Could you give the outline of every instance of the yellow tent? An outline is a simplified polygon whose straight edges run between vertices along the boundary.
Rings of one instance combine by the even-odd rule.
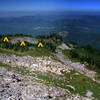
[[[20,45],[21,46],[25,46],[26,45],[24,41],[22,41]]]
[[[40,42],[38,45],[38,47],[43,47],[43,44]]]
[[[8,38],[6,36],[4,39],[4,42],[8,42]]]

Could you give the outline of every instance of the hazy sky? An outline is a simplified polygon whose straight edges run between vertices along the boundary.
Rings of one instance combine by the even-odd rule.
[[[0,0],[0,13],[2,14],[10,12],[15,12],[13,13],[21,11],[24,12],[39,11],[57,11],[61,10],[59,11],[64,10],[73,10],[88,11],[100,11],[100,0]]]

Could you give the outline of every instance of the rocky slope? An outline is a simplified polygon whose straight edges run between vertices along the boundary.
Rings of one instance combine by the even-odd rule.
[[[47,72],[51,72],[57,74],[61,75],[59,74],[61,74],[61,70],[66,70],[66,72],[72,69],[71,67],[70,69],[70,67],[63,64],[59,62],[53,60],[49,57],[34,57],[34,58],[30,56],[26,56],[20,57],[21,56],[11,55],[9,56],[5,54],[0,54],[0,61],[6,64],[8,64],[12,66],[13,67],[20,66],[18,67],[26,68],[30,69],[32,71],[36,71]]]
[[[51,98],[53,100],[58,97],[61,97],[62,99],[62,95],[63,97],[65,93],[66,95],[67,91],[65,90],[60,88],[50,87],[47,86],[42,84],[43,83],[37,83],[35,79],[34,80],[33,82],[32,77],[24,76],[17,74],[14,73],[6,70],[5,68],[0,68],[0,100],[47,100]]]
[[[45,81],[38,78],[36,74],[34,75],[36,76],[26,75],[22,75],[20,72],[20,74],[12,70],[12,72],[10,69],[10,71],[2,66],[0,66],[0,100],[87,100],[96,99],[92,96],[93,94],[92,92],[88,90],[84,97],[77,93],[71,93],[71,91],[69,91],[69,89],[53,85],[53,84],[51,85],[45,84]],[[77,71],[91,78],[92,79],[94,79],[96,73],[92,71],[86,69],[85,67],[86,66],[79,63],[75,63],[70,60],[63,55],[61,51],[61,49],[71,49],[65,46],[67,45],[62,44],[64,45],[61,45],[57,48],[55,56],[57,57],[57,60],[53,60],[52,57],[34,57],[34,58],[30,56],[23,56],[9,55],[0,53],[0,62],[2,62],[4,64],[11,66],[10,68],[14,68],[18,67],[24,69],[24,70],[28,69],[30,74],[32,72],[40,73],[50,73],[50,74],[55,75],[56,78],[60,77],[62,80],[66,78],[64,77],[62,77],[62,71],[68,73],[75,69]],[[70,84],[67,84],[67,87],[74,91],[75,91],[75,87]],[[74,73],[77,75],[79,75],[79,73]],[[72,80],[72,77],[70,77],[70,80]],[[48,78],[49,76],[49,74],[48,74]],[[68,79],[67,81],[69,82]],[[60,51],[59,49],[60,47]],[[98,98],[97,100],[99,100]],[[66,83],[66,80],[65,81]]]
[[[93,71],[87,69],[85,64],[81,64],[80,62],[73,62],[68,58],[64,56],[66,55],[63,55],[62,50],[71,50],[71,48],[70,48],[63,43],[62,45],[58,46],[56,50],[56,54],[55,54],[58,59],[66,65],[71,67],[69,68],[72,68],[81,73],[84,74],[89,77],[93,79],[95,77],[96,73],[97,72]]]
[[[28,76],[24,76],[20,74],[19,74],[9,71],[3,67],[0,67],[0,100],[90,100],[89,98],[83,97],[77,94],[75,95],[70,93],[67,89],[59,88],[52,86],[48,86],[42,83],[38,82],[38,80],[34,77]]]

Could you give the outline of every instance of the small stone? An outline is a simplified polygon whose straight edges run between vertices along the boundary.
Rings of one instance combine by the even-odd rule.
[[[77,76],[81,74],[77,73],[73,74],[76,75],[77,75]]]
[[[8,58],[6,61],[7,63],[11,63],[11,62]]]
[[[88,97],[90,97],[94,94],[90,91],[87,91],[86,96]]]

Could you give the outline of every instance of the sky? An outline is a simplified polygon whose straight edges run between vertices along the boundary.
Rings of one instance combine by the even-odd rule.
[[[19,13],[17,12],[21,13],[24,12],[22,13],[28,12],[26,13],[34,11],[36,12],[39,11],[100,11],[100,0],[0,0],[0,13],[3,14],[8,14],[9,12],[14,13]]]

